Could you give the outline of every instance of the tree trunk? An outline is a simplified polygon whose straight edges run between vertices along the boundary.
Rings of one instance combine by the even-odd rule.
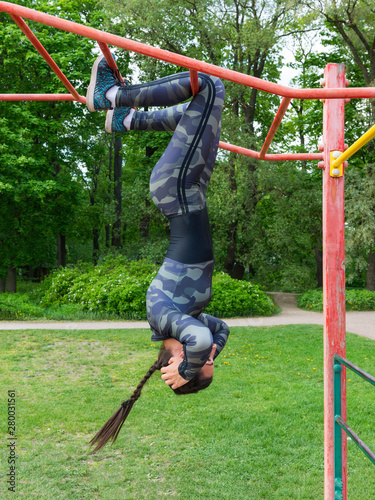
[[[112,229],[112,245],[116,247],[116,248],[120,248],[122,243],[121,239],[122,233],[121,217],[122,207],[122,185],[121,181],[122,171],[122,157],[120,153],[122,146],[122,141],[120,136],[115,138],[114,159],[114,170],[113,174],[114,186],[115,212],[116,217]]]
[[[148,198],[146,198],[145,202],[146,212],[142,217],[140,223],[140,228],[139,226],[141,236],[144,238],[148,238],[149,233],[150,217],[150,216],[147,210],[150,206],[150,202]],[[145,151],[145,153],[146,157],[151,159],[152,155],[157,151],[157,148],[148,146],[146,146]],[[147,111],[149,107],[145,107],[145,111]]]
[[[93,231],[93,261],[95,266],[96,266],[98,262],[99,252],[99,240],[100,232],[98,229],[94,228]]]
[[[5,291],[5,280],[4,278],[0,278],[0,293],[4,293]]]
[[[371,251],[369,257],[368,261],[367,274],[367,278],[366,289],[371,291],[375,291],[375,252]]]
[[[7,276],[6,285],[5,291],[7,292],[16,293],[17,289],[16,282],[17,282],[16,269],[13,267],[9,267]]]
[[[229,241],[226,258],[224,266],[224,270],[234,279],[242,279],[244,274],[245,270],[244,266],[236,261],[237,247],[236,239],[237,235],[237,221],[236,221],[230,225],[228,229],[228,239]]]
[[[112,178],[113,154],[114,138],[112,133],[109,148],[109,163],[108,178],[110,182],[109,181],[108,196],[108,205],[110,205],[112,200]],[[105,226],[105,244],[106,248],[110,248],[111,244],[111,226],[108,222]]]
[[[316,245],[314,248],[315,255],[316,269],[317,286],[320,288],[324,287],[323,286],[323,253],[322,249],[318,246]]]
[[[66,253],[67,255],[66,246],[66,240],[65,236],[60,233],[58,233],[57,240],[57,267],[65,267],[66,265]]]
[[[140,234],[143,238],[147,239],[149,235],[150,215],[147,213],[143,215],[141,219],[139,228]],[[151,204],[147,198],[145,204],[147,208]]]
[[[106,248],[109,248],[111,244],[110,229],[110,225],[108,224],[106,225],[105,226],[105,244]]]

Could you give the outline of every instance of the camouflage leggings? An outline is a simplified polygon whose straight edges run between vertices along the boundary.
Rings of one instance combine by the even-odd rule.
[[[147,112],[134,112],[130,129],[141,130],[164,130],[175,131],[164,153],[152,171],[150,185],[152,199],[161,212],[170,219],[171,239],[167,255],[156,277],[151,284],[147,293],[147,313],[154,341],[175,338],[183,344],[185,357],[179,368],[180,375],[187,380],[193,378],[208,359],[213,343],[217,344],[216,356],[222,351],[230,331],[224,322],[202,312],[211,299],[212,291],[212,275],[214,267],[212,246],[205,195],[215,162],[220,133],[221,116],[224,99],[224,87],[219,79],[199,73],[199,91],[189,103],[179,104],[192,96],[189,73],[185,72],[167,77],[150,83],[124,87],[116,98],[116,106],[172,106],[166,109]]]

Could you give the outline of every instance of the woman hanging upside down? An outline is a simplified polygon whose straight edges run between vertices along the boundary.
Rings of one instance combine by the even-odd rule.
[[[114,442],[135,401],[139,398],[143,386],[156,370],[161,370],[163,379],[178,395],[196,392],[209,386],[212,381],[215,359],[222,350],[229,335],[229,328],[223,321],[203,313],[212,296],[212,277],[214,266],[213,250],[205,196],[216,158],[219,140],[222,111],[225,93],[223,84],[218,78],[198,73],[199,90],[189,103],[178,104],[192,97],[190,78],[188,71],[143,84],[135,85],[122,85],[109,67],[104,57],[99,57],[93,66],[91,80],[87,94],[87,104],[90,111],[107,110],[106,132],[124,132],[132,130],[174,131],[171,141],[151,173],[150,190],[153,201],[170,222],[170,244],[163,263],[147,292],[147,317],[151,328],[153,341],[164,341],[158,359],[150,368],[132,395],[100,430],[90,443],[98,450],[110,439]],[[165,109],[147,112],[134,111],[134,107],[144,106],[170,106]]]

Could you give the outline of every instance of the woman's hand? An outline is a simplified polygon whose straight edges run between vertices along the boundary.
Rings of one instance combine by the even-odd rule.
[[[178,368],[181,362],[182,362],[180,357],[171,357],[169,361],[169,365],[160,369],[163,374],[161,378],[165,381],[166,385],[170,385],[172,389],[176,389],[186,384],[188,381],[181,377],[178,371]]]

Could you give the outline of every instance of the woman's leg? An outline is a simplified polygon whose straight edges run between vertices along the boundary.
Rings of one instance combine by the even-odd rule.
[[[173,107],[166,110],[134,114],[129,129],[156,130],[175,129],[175,132],[166,150],[152,172],[150,183],[150,188],[154,203],[168,217],[179,215],[201,210],[205,207],[205,194],[212,171],[218,147],[222,109],[224,100],[224,86],[218,78],[202,74],[198,75],[199,91],[190,102],[181,108]],[[144,84],[117,87],[116,106],[113,116],[124,114],[123,109],[128,110],[130,106],[172,106],[192,96],[189,72],[184,72]]]
[[[117,108],[107,111],[105,129],[108,133],[115,132],[123,133],[129,130],[158,131],[174,131],[190,103],[185,103],[163,109],[152,111],[136,111],[131,108]]]
[[[149,82],[140,84],[124,86],[117,85],[118,89],[115,98],[115,107],[133,107],[156,106],[172,106],[183,102],[192,97],[191,83],[189,72],[182,72]],[[199,74],[199,87],[201,88],[204,84],[200,77],[207,75]]]
[[[154,202],[161,212],[168,217],[172,217],[202,210],[206,206],[205,194],[206,188],[212,172],[217,150],[220,131],[222,109],[224,100],[224,87],[219,79],[205,75],[199,75],[200,90],[193,98],[179,122],[171,140],[164,153],[154,168],[150,180],[150,190]],[[158,91],[155,87],[153,97],[158,96]],[[167,94],[170,99],[171,91]]]
[[[129,130],[156,131],[175,131],[176,128],[183,115],[188,107],[189,103],[180,104],[170,107],[153,111],[135,111],[132,117]]]

